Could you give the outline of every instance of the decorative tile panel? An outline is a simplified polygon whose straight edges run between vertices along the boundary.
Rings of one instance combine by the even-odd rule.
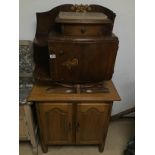
[[[20,40],[19,43],[19,103],[21,104],[25,104],[27,103],[26,99],[33,85],[33,57],[32,42],[27,40]]]
[[[19,42],[19,76],[25,77],[29,76],[28,77],[32,76],[33,70],[33,57],[32,42],[30,41],[23,41],[23,40]]]

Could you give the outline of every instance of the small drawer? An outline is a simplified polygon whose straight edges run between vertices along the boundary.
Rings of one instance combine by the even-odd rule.
[[[100,35],[104,36],[112,34],[111,33],[112,27],[110,23],[108,24],[62,24],[61,27],[61,33],[65,35],[69,35],[84,36],[102,36]]]
[[[87,12],[83,13],[77,12],[62,12],[60,11],[58,16],[56,17],[55,22],[61,25],[61,33],[65,35],[72,35],[93,36],[97,36],[102,35],[102,36],[111,34],[113,25],[113,22],[108,17],[105,13],[97,12]]]

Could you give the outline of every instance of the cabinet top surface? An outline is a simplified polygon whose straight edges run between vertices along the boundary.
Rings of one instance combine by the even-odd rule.
[[[107,17],[104,13],[92,12],[81,12],[83,13],[79,12],[65,12],[61,11],[58,16],[60,19],[95,19],[93,20],[99,19],[103,20],[107,19]]]
[[[108,18],[104,13],[94,12],[81,12],[83,13],[79,12],[60,12],[57,18],[56,17],[56,22],[61,23],[73,23],[71,24],[78,23],[89,23],[93,24],[94,22],[94,24],[97,23],[101,24],[102,23],[109,23],[111,22]]]
[[[87,89],[89,90],[85,92],[79,91],[78,90],[74,92],[75,91],[71,92],[70,93],[71,89],[62,87],[63,88],[57,87],[56,88],[54,92],[52,88],[52,86],[46,85],[34,85],[27,99],[29,101],[52,101],[50,102],[55,101],[77,101],[75,102],[82,101],[90,101],[94,102],[98,101],[102,102],[103,101],[119,101],[121,100],[119,95],[112,81],[110,80],[111,81],[106,81],[103,83],[105,88],[106,88],[107,92],[90,92],[91,89]]]

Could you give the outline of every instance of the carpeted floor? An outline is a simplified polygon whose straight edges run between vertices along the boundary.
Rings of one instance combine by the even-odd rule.
[[[101,153],[99,152],[97,146],[57,146],[52,146],[48,147],[48,153],[44,154],[41,149],[39,144],[38,149],[38,155],[123,155],[123,151],[125,150],[127,143],[134,135],[134,119],[119,119],[121,120],[113,121],[111,122],[109,128],[104,151],[105,152]],[[19,155],[33,155],[30,143],[28,142],[21,142],[19,148]]]

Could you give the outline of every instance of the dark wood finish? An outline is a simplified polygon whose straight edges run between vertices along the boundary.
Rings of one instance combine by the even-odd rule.
[[[59,81],[59,82],[72,84],[96,82],[111,79],[114,71],[114,67],[118,46],[118,41],[117,37],[113,37],[111,33],[112,32],[115,16],[115,14],[110,10],[104,7],[98,5],[82,6],[74,6],[70,4],[67,4],[56,7],[49,11],[41,13],[37,13],[37,28],[35,38],[33,43],[34,51],[34,56],[35,68],[34,75],[36,83],[42,83]],[[55,20],[61,10],[62,11],[67,12],[81,10],[85,9],[89,12],[93,12],[104,13],[108,19],[101,24],[96,24],[97,20],[92,23],[83,23],[82,20],[78,24],[74,24],[70,23],[66,25],[60,23],[56,23]],[[56,63],[57,67],[54,67],[54,64],[51,63],[51,61],[48,49],[51,48],[58,48],[54,46],[60,46],[63,48],[65,54],[63,60],[66,59],[66,54],[68,59],[66,61],[70,63],[68,71],[63,71],[59,68],[62,66],[61,58],[57,61],[61,63]],[[79,62],[77,65],[77,61],[72,61],[72,56],[75,54],[79,57],[78,62]],[[60,35],[55,36],[52,32],[56,32]],[[57,41],[52,40],[57,37]],[[71,44],[66,44],[69,40]],[[80,71],[81,75],[77,75]],[[96,35],[96,38],[91,36]],[[60,79],[64,76],[65,75],[64,79]],[[58,56],[60,55],[56,55],[56,60]],[[99,72],[102,73],[100,77]],[[108,44],[109,37],[111,41],[110,40]],[[94,60],[92,60],[95,54]],[[72,51],[74,54],[71,54]]]
[[[52,10],[45,12],[36,14],[37,18],[37,26],[35,38],[33,43],[35,67],[34,76],[36,84],[33,88],[27,100],[34,102],[36,107],[39,127],[42,151],[46,153],[48,150],[48,145],[66,144],[64,145],[73,144],[94,144],[99,146],[99,151],[103,153],[105,141],[107,133],[109,120],[111,112],[113,101],[119,101],[120,98],[111,80],[114,70],[114,66],[119,42],[117,37],[112,33],[115,15],[112,11],[104,7],[97,5],[76,5],[66,4],[53,8]],[[85,17],[84,18],[68,19],[63,15],[70,14],[74,15],[80,12],[84,13]],[[90,16],[95,13],[97,17],[90,18]]]
[[[77,91],[70,93],[66,93],[63,88],[63,92],[59,85],[59,94],[56,88],[56,93],[54,87],[48,85],[35,85],[32,90],[28,98],[29,101],[35,102],[37,112],[42,150],[46,153],[48,150],[48,145],[56,145],[60,144],[67,145],[71,144],[78,145],[84,145],[91,144],[99,146],[99,151],[103,153],[105,141],[108,129],[109,120],[110,118],[113,101],[120,100],[120,98],[112,82],[113,81],[107,81],[103,84],[109,91],[105,93],[82,93],[80,85],[77,85]],[[52,91],[47,91],[51,87]]]
[[[106,15],[102,13],[87,12],[83,13],[71,12],[70,13],[66,12],[60,12],[58,16],[55,21],[60,24],[61,29],[61,33],[64,35],[69,35],[88,36],[98,36],[110,35],[111,33],[112,21],[109,19],[108,19]]]
[[[91,38],[90,37],[85,39],[79,38],[75,38],[63,37],[59,38],[59,35],[55,34],[56,35],[52,34],[50,38],[49,43],[49,55],[55,55],[56,58],[53,59],[53,58],[49,60],[50,65],[50,69],[52,80],[64,83],[83,83],[98,82],[104,80],[110,80],[113,74],[114,64],[117,52],[118,46],[118,40],[115,36],[104,39],[104,38],[97,39]],[[75,59],[76,63],[72,63]],[[68,64],[64,64],[68,62],[70,62]]]
[[[57,26],[55,22],[55,19],[60,11],[64,11],[69,12],[76,11],[72,9],[73,5],[71,4],[65,4],[56,7],[46,12],[41,12],[36,13],[37,21],[37,27],[36,32],[35,39],[34,43],[40,44],[42,42],[42,38],[43,40],[44,45],[47,45],[47,41],[48,33],[49,33],[51,29],[56,29]],[[89,12],[102,12],[106,14],[110,20],[114,23],[115,17],[116,16],[114,12],[111,10],[105,7],[97,5],[90,5],[91,9]]]

